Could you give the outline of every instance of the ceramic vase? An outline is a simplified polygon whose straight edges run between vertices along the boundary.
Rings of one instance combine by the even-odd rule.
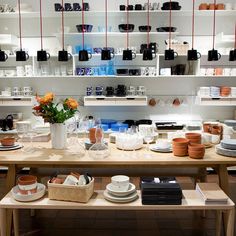
[[[67,138],[67,132],[66,125],[63,123],[56,123],[54,124],[50,124],[51,140],[53,150],[54,149],[64,149],[66,148]]]

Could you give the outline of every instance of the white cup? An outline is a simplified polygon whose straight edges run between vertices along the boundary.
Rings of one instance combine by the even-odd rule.
[[[200,74],[201,76],[205,76],[206,74],[206,69],[205,68],[201,68],[200,70]]]
[[[220,141],[220,135],[216,135],[212,134],[211,137],[211,142],[214,144],[218,144]]]
[[[167,76],[171,76],[171,68],[161,68],[160,71],[160,75]]]
[[[236,76],[236,68],[232,68],[231,70],[231,74],[229,75],[233,76]]]
[[[171,146],[171,142],[168,140],[159,140],[157,141],[156,142],[156,147],[160,148],[161,149],[169,149]]]
[[[233,9],[233,5],[230,3],[226,3],[225,6],[225,10],[232,10]]]
[[[16,72],[17,76],[24,76],[25,74],[25,70],[24,66],[17,66],[16,68]]]
[[[231,72],[231,68],[224,68],[223,73],[225,76],[230,76]]]
[[[209,76],[213,76],[214,74],[214,68],[207,68],[206,71],[206,75]]]
[[[212,135],[208,133],[203,133],[202,136],[202,143],[204,144],[208,144],[212,142]]]
[[[79,181],[76,177],[72,175],[68,175],[63,183],[63,185],[76,185],[80,182]]]
[[[127,191],[129,187],[129,177],[124,175],[116,175],[111,178],[111,189],[115,191]]]
[[[11,92],[7,91],[2,91],[1,94],[3,96],[11,96]]]
[[[33,69],[32,65],[25,65],[25,75],[28,76],[33,76]]]
[[[67,74],[67,70],[66,65],[61,65],[60,70],[62,76],[66,76]]]

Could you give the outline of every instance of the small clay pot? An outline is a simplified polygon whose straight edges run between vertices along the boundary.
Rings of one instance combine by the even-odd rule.
[[[155,98],[151,98],[149,101],[149,105],[153,107],[158,103],[156,101]]]
[[[226,4],[221,3],[217,4],[217,10],[225,10],[225,5]]]
[[[188,140],[189,139],[190,144],[193,143],[199,143],[200,145],[201,141],[201,134],[197,133],[186,133],[185,136]]]
[[[209,10],[213,10],[218,8],[215,7],[218,7],[214,4],[209,4]]]
[[[203,151],[195,151],[189,150],[188,153],[190,158],[197,159],[202,159],[203,158],[205,154],[205,150]]]
[[[176,156],[187,156],[188,154],[188,148],[186,147],[182,148],[182,147],[173,146],[173,154]]]
[[[195,151],[201,151],[205,150],[205,146],[202,144],[192,144],[188,145],[188,150]]]
[[[18,181],[19,192],[24,195],[36,193],[37,191],[37,177],[32,175],[27,175],[19,177],[17,183]]]
[[[189,144],[189,140],[185,138],[174,138],[172,141],[173,146],[176,146],[185,147]]]
[[[96,128],[90,128],[89,133],[89,138],[91,143],[96,143],[96,135],[95,137],[96,132]]]
[[[203,128],[204,132],[209,133],[211,132],[211,124],[209,123],[205,123],[204,125],[203,123]]]
[[[4,138],[0,140],[0,141],[3,147],[4,146],[13,146],[15,143],[16,139],[12,137],[13,138]]]
[[[199,5],[199,10],[208,10],[209,6],[207,3],[203,3]]]

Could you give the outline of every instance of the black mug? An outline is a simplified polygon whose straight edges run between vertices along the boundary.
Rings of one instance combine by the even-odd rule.
[[[208,52],[208,61],[217,61],[221,58],[221,54],[217,52],[219,51],[214,49],[213,49],[209,51]]]
[[[79,3],[73,3],[73,10],[76,11],[81,11],[81,7]]]
[[[83,3],[83,10],[85,11],[89,11],[89,3],[85,3],[87,2]]]
[[[63,9],[62,5],[59,3],[55,3],[54,5],[55,11],[62,11]]]
[[[133,5],[128,5],[127,10],[131,11],[132,9],[133,11]]]
[[[236,61],[236,49],[232,50],[231,49],[229,56],[229,61]]]
[[[6,51],[1,51],[0,49],[0,62],[3,62],[7,60],[8,59],[8,55],[4,52]]]
[[[115,53],[111,52],[111,50],[107,49],[103,49],[101,53],[101,60],[110,60],[114,58],[114,54]]]
[[[92,54],[90,53],[86,50],[80,50],[79,53],[79,61],[87,61],[92,58]]]
[[[44,50],[39,50],[41,51],[37,51],[37,61],[46,61],[50,58],[50,54],[48,53]]]
[[[123,50],[123,60],[131,60],[136,58],[136,53],[131,50],[127,49],[128,50]]]
[[[65,11],[73,11],[73,9],[71,3],[65,3],[64,6]]]
[[[172,49],[168,49],[166,50],[165,51],[165,60],[174,60],[178,55],[179,54]]]
[[[125,11],[126,7],[125,5],[121,5],[119,6],[120,10],[121,11]]]
[[[20,51],[16,51],[16,61],[27,61],[29,58],[29,56],[25,51],[21,50]]]
[[[142,4],[135,4],[135,10],[143,10]]]
[[[71,59],[72,57],[72,55],[66,51],[64,50],[60,51],[58,53],[58,61],[67,61]]]
[[[187,57],[188,60],[190,61],[197,60],[201,58],[201,54],[198,52],[196,51],[198,50],[190,49],[192,50],[188,50]]]
[[[156,55],[157,54],[153,53],[152,49],[148,48],[146,49],[144,49],[143,52],[143,60],[152,60],[157,57],[156,56]]]

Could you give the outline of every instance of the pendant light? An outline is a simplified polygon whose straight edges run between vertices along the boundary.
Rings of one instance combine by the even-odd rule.
[[[44,50],[43,49],[43,26],[42,11],[42,0],[39,0],[40,10],[40,36],[41,50],[37,51],[37,61],[46,61],[50,58],[50,54],[48,53]]]
[[[108,45],[108,40],[106,39],[108,39],[107,35],[108,25],[108,5],[107,0],[105,0],[105,46],[102,50],[101,55],[101,60],[109,60],[113,59],[115,55],[114,56],[114,52],[110,52],[112,51],[109,49],[107,45]]]
[[[84,35],[85,31],[84,20],[84,15],[85,7],[84,0],[82,0],[82,48],[83,46],[82,50],[79,51],[79,61],[87,61],[92,58],[92,54],[88,52],[88,51],[84,49]]]
[[[229,61],[236,61],[236,23],[235,26],[235,37],[234,46],[234,50],[231,50],[229,56]]]
[[[153,54],[153,51],[151,47],[150,46],[150,35],[149,31],[151,30],[149,30],[150,24],[150,0],[148,0],[147,5],[148,6],[147,11],[147,49],[146,47],[143,51],[143,60],[154,60],[152,59],[156,58],[156,53],[154,52]]]
[[[61,15],[61,25],[62,41],[61,39],[62,46],[62,50],[58,52],[58,61],[67,61],[71,59],[72,57],[72,55],[65,50],[65,46],[64,31],[64,8],[62,8]],[[61,0],[61,5],[64,6],[64,0]]]
[[[29,59],[29,55],[24,51],[22,49],[22,26],[21,22],[22,24],[21,19],[21,5],[20,1],[22,0],[18,0],[18,6],[19,22],[19,32],[20,46],[20,50],[18,51],[16,51],[16,61],[27,61]]]
[[[4,52],[6,51],[2,51],[0,46],[0,62],[4,62],[8,59],[8,55]]]
[[[165,50],[165,60],[174,60],[178,55],[178,54],[176,51],[175,53],[173,49],[171,49],[171,34],[172,18],[172,1],[170,0],[170,4],[168,5],[170,5],[169,16],[169,49]]]
[[[192,21],[192,49],[190,50],[188,50],[187,59],[188,61],[192,61],[200,59],[201,55],[198,51],[197,53],[197,50],[194,49],[194,42],[195,26],[195,0],[191,0],[193,1],[193,6]]]
[[[126,35],[127,33],[126,41],[127,49],[125,50],[123,50],[123,60],[131,60],[135,58],[136,58],[136,53],[129,49],[129,28],[128,30],[129,26],[128,28],[129,22],[129,10],[128,8],[129,4],[129,0],[127,0],[126,13],[126,22],[127,20],[126,24],[127,22]]]
[[[217,61],[221,58],[221,54],[217,52],[219,51],[217,50],[215,50],[215,37],[216,21],[216,0],[214,0],[214,7],[213,22],[213,33],[212,37],[213,41],[213,49],[208,51],[208,61]]]

